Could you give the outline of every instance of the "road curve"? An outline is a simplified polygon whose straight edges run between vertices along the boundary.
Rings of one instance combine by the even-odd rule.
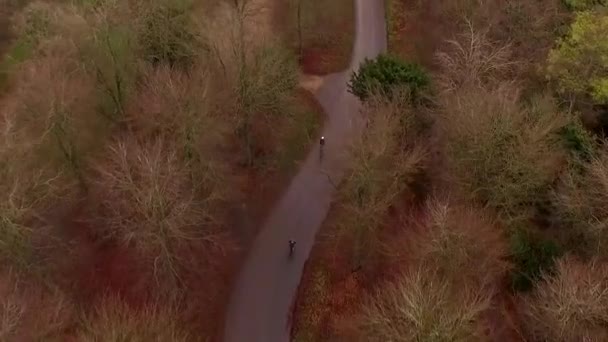
[[[316,95],[328,116],[323,132],[326,137],[325,155],[320,163],[318,147],[312,150],[271,214],[254,242],[233,289],[225,323],[224,340],[228,342],[289,342],[289,314],[300,280],[304,266],[314,242],[316,234],[328,212],[335,189],[331,182],[338,182],[343,175],[346,165],[343,157],[345,148],[358,131],[359,101],[347,92],[346,83],[352,71],[356,69],[365,58],[372,58],[386,49],[386,34],[384,0],[354,0],[356,11],[356,34],[350,70],[328,76]],[[288,241],[291,237],[298,242],[294,257],[288,258]]]

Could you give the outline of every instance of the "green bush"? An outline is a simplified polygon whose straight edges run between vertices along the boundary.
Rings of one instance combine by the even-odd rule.
[[[358,72],[353,72],[348,87],[350,92],[362,100],[366,100],[372,91],[379,91],[383,96],[391,97],[395,88],[407,87],[413,100],[417,97],[421,91],[429,85],[430,81],[426,71],[420,66],[416,64],[405,62],[395,57],[388,55],[381,55],[373,60],[366,59],[360,68]]]
[[[563,127],[559,132],[564,142],[566,148],[578,159],[588,161],[596,154],[597,144],[592,134],[585,129],[580,121],[581,120],[576,120]]]
[[[517,229],[511,237],[511,245],[513,262],[515,266],[512,273],[511,280],[513,289],[517,291],[527,291],[533,288],[534,284],[544,273],[551,274],[554,267],[555,259],[562,254],[557,244],[552,241],[543,238],[523,229]]]

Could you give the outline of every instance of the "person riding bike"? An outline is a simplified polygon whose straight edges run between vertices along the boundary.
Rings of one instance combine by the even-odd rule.
[[[324,149],[323,148],[325,144],[325,138],[323,135],[320,139],[320,144],[319,157],[321,162],[323,158]]]
[[[290,255],[292,255],[293,254],[295,250],[295,246],[296,244],[295,240],[291,239],[289,241]]]

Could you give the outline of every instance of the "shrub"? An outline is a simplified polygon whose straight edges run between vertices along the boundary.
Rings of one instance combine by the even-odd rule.
[[[607,67],[605,61],[608,55],[608,43],[603,37],[608,36],[608,14],[601,12],[586,12],[578,12],[572,25],[568,36],[558,41],[558,46],[550,52],[548,59],[548,66],[547,71],[550,78],[556,81],[559,91],[563,93],[589,96],[598,104],[608,104],[608,88]]]
[[[365,304],[361,321],[361,332],[365,341],[455,341],[459,342],[483,340],[481,322],[483,313],[491,307],[490,297],[481,292],[465,287],[459,287],[447,282],[436,274],[432,269],[425,268],[403,275],[393,284],[388,284],[381,287],[375,296]]]
[[[595,255],[608,256],[603,246],[608,242],[608,232],[605,227],[608,219],[608,194],[608,155],[603,151],[596,157],[592,158],[590,162],[583,164],[583,168],[573,167],[564,174],[557,188],[552,197],[558,219],[564,226],[566,247],[577,252],[580,256],[587,257]]]
[[[515,266],[511,275],[511,284],[513,289],[517,291],[526,291],[531,289],[543,274],[552,274],[555,259],[562,253],[555,242],[543,238],[523,229],[517,229],[512,233],[511,240],[511,250],[513,262]]]
[[[352,74],[351,79],[348,85],[349,91],[363,101],[369,98],[372,92],[379,91],[382,95],[390,97],[395,89],[403,88],[407,88],[413,100],[429,85],[429,78],[426,72],[419,65],[411,63],[404,62],[396,57],[388,55],[381,55],[373,60],[366,59],[357,71]]]
[[[167,341],[174,341],[178,342],[192,341],[192,336],[184,329],[180,325],[177,318],[178,312],[174,306],[147,305],[139,309],[130,309],[120,298],[108,297],[95,307],[92,313],[85,315],[76,330],[77,340],[85,342],[110,341],[156,342]],[[205,340],[201,336],[200,340]]]
[[[587,263],[582,263],[572,258],[567,257],[558,260],[555,275],[545,274],[534,292],[524,298],[524,331],[530,341],[553,341],[558,342],[581,341],[605,341],[608,337],[608,269],[605,264],[594,261]]]

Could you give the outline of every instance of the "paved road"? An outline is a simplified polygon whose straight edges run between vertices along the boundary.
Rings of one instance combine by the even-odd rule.
[[[346,91],[346,83],[351,73],[366,57],[372,58],[386,49],[386,33],[384,13],[384,0],[354,0],[356,5],[356,37],[351,65],[348,71],[328,76],[316,95],[329,116],[323,131],[326,138],[325,155],[320,163],[318,147],[312,150],[283,196],[268,218],[254,243],[235,285],[227,313],[224,338],[226,342],[289,342],[289,314],[300,280],[305,262],[314,243],[315,236],[327,214],[335,188],[327,177],[329,173],[333,182],[339,181],[345,169],[344,148],[357,132],[359,102]],[[288,259],[288,241],[291,237],[297,241],[296,254]]]

